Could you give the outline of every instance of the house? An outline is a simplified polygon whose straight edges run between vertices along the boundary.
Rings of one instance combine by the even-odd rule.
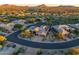
[[[57,26],[53,26],[52,25],[51,30],[55,32],[56,37],[60,39],[65,39],[69,33],[69,32],[64,29],[65,26],[63,25],[55,25]]]
[[[25,20],[16,20],[14,21],[13,22],[13,23],[18,24],[24,24],[25,22]]]
[[[72,32],[76,30],[79,32],[79,25],[77,24],[68,24],[69,28],[70,26],[70,31]]]
[[[42,36],[46,36],[49,28],[47,27],[49,26],[44,25],[46,26],[35,27],[33,26],[29,28],[32,32],[34,32],[38,35]]]
[[[39,35],[46,36],[48,32],[49,28],[48,26],[44,25],[45,26],[40,26],[40,31],[38,33]]]
[[[69,31],[69,27],[66,25],[59,25],[59,28],[62,29],[63,33],[65,36],[69,34],[68,29]]]
[[[60,29],[58,29],[58,26],[52,26],[51,31],[52,29],[52,33],[54,30],[54,35],[57,37],[55,38],[64,39],[63,31]]]
[[[0,27],[3,31],[6,31],[11,32],[13,27],[14,27],[15,24],[13,23],[10,23],[6,24],[1,24]]]

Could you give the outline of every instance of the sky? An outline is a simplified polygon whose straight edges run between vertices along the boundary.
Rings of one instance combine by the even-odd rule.
[[[37,5],[41,4],[54,5],[78,5],[79,4],[79,0],[0,0],[0,4],[11,4],[24,5]]]

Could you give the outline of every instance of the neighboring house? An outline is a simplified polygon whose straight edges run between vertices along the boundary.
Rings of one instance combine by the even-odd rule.
[[[40,26],[39,30],[40,31],[36,33],[39,35],[46,36],[48,32],[49,29],[48,26]]]
[[[36,32],[37,35],[46,36],[49,28],[47,27],[49,26],[45,26],[35,27],[33,26],[29,28],[30,30]]]
[[[51,30],[55,32],[56,36],[60,39],[65,39],[66,37],[69,33],[69,32],[64,29],[62,25],[56,25],[58,26],[53,26],[52,25]]]
[[[69,27],[66,25],[59,25],[59,28],[62,29],[63,33],[65,36],[69,34],[68,29],[69,31]]]
[[[51,29],[52,32],[54,32],[55,37],[59,39],[64,39],[63,31],[60,29],[58,29],[58,26],[52,26]]]
[[[79,32],[79,24],[68,24],[69,28],[70,26],[70,31],[72,32],[76,30]]]
[[[79,29],[79,24],[71,24],[70,26],[76,29]]]
[[[11,32],[13,27],[14,27],[14,23],[9,23],[7,24],[2,24],[0,25],[1,31],[3,28],[3,31],[6,31]]]
[[[13,23],[9,23],[6,25],[6,29],[7,29],[11,32],[15,24]]]
[[[25,22],[25,20],[17,20],[13,21],[13,23],[18,24],[22,24],[22,26]]]

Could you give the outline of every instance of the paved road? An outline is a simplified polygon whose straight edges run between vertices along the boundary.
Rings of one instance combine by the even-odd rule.
[[[77,46],[79,45],[79,39],[76,39],[71,41],[60,43],[46,43],[34,42],[26,40],[21,39],[16,36],[20,33],[20,30],[17,31],[6,37],[8,40],[9,41],[23,45],[36,48],[49,49],[63,49],[72,47]]]
[[[50,49],[62,49],[74,47],[79,45],[79,39],[75,39],[71,41],[60,43],[47,43],[33,42],[28,40],[24,40],[20,38],[18,38],[18,34],[22,31],[19,30],[15,32],[6,37],[8,41],[9,41],[19,44],[26,46],[27,46],[35,48]],[[30,25],[26,27],[28,27],[32,26],[32,24]],[[34,24],[33,23],[33,25],[34,25]]]

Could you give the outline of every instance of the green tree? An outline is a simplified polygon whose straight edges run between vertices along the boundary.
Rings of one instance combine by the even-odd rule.
[[[15,24],[14,28],[12,29],[15,30],[20,29],[24,26],[20,24]]]
[[[46,16],[47,24],[50,25],[53,23],[53,18],[49,16]]]

